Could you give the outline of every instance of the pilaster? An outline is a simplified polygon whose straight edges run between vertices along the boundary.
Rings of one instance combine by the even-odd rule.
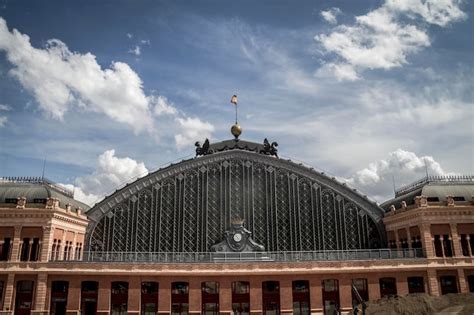
[[[466,280],[464,269],[458,268],[460,269],[457,269],[458,276],[459,288],[460,293],[468,293],[468,289],[467,285]]]
[[[430,269],[427,272],[427,277],[429,292],[430,295],[435,296],[439,296],[440,294],[439,282],[438,282],[436,270]]]
[[[452,223],[450,225],[452,244],[454,252],[454,257],[463,257],[461,247],[459,234],[458,233],[457,225],[458,224]]]
[[[340,304],[340,308],[341,312],[348,312],[353,309],[352,308],[352,289],[351,284],[352,286],[352,280],[349,275],[344,275],[344,276],[340,278],[339,284]]]
[[[251,279],[250,282],[250,314],[254,315],[261,314],[263,313],[262,308],[262,283],[260,279]]]
[[[48,275],[45,273],[39,273],[37,277],[35,294],[34,299],[33,309],[32,314],[41,315],[45,315],[49,313],[46,306],[47,288],[47,283]]]
[[[110,280],[105,280],[108,278],[101,278],[99,281],[98,297],[97,310],[97,315],[108,315],[110,312],[110,304],[111,288],[111,284]]]
[[[222,315],[228,315],[232,314],[232,296],[231,281],[224,278],[219,280],[219,314]]]
[[[138,277],[131,277],[128,282],[129,286],[128,293],[128,309],[127,314],[140,314],[141,284],[140,278]]]
[[[323,312],[322,297],[322,292],[321,279],[317,278],[312,278],[314,279],[310,279],[310,299],[311,313],[318,313],[318,314]]]
[[[424,250],[426,257],[429,258],[434,257],[434,253],[432,237],[431,233],[430,226],[429,224],[420,224],[419,227],[421,238],[422,246]]]
[[[5,288],[3,308],[2,314],[13,314],[13,297],[14,293],[15,275],[14,273],[8,273],[8,275],[7,280],[5,284]]]
[[[201,286],[199,279],[193,279],[191,278],[189,282],[189,314],[201,314],[202,309],[201,300],[202,297]]]
[[[22,226],[15,226],[14,228],[14,232],[13,241],[10,259],[11,261],[15,262],[19,261],[20,248],[21,236]]]
[[[41,250],[40,261],[43,262],[47,262],[49,258],[49,254],[51,251],[52,242],[51,241],[53,237],[53,231],[54,231],[51,225],[48,225],[43,227],[42,243]]]
[[[67,305],[67,315],[76,315],[80,314],[80,308],[81,290],[81,286],[82,284],[80,278],[72,278],[69,282],[68,292]]]
[[[159,286],[159,301],[158,314],[170,314],[171,312],[171,283],[170,279],[166,278],[162,278],[164,279],[160,279]]]
[[[281,280],[280,281],[280,313],[283,314],[293,314],[293,308],[292,287],[292,281],[288,279],[283,279]]]

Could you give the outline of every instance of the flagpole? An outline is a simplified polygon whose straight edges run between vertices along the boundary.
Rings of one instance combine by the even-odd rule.
[[[238,108],[237,110],[238,106],[237,103],[236,105],[235,103],[235,123],[238,124]]]

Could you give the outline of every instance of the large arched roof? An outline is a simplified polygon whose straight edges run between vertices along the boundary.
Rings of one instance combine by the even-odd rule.
[[[384,243],[384,234],[382,219],[384,212],[378,205],[345,184],[339,182],[335,179],[313,169],[291,161],[267,155],[261,153],[263,146],[256,143],[239,140],[229,140],[210,145],[214,152],[210,154],[182,161],[151,173],[146,176],[135,181],[118,190],[94,206],[87,214],[91,222],[88,229],[89,237],[99,222],[106,216],[113,217],[114,209],[130,203],[130,198],[136,199],[140,192],[160,189],[166,181],[180,179],[191,172],[200,173],[207,173],[212,165],[218,165],[223,168],[231,161],[239,161],[243,167],[254,168],[254,164],[265,168],[265,172],[271,173],[273,170],[287,174],[289,180],[304,181],[311,185],[311,189],[318,188],[320,197],[323,189],[330,192],[333,196],[333,204],[340,203],[341,210],[345,207],[354,207],[359,216],[365,215],[373,221],[379,238],[379,247]],[[338,215],[336,224],[346,224],[343,217]]]

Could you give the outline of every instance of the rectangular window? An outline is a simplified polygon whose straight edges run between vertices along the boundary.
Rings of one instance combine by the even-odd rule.
[[[4,238],[4,240],[3,244],[0,245],[0,261],[8,261],[9,259],[11,244],[11,238]]]
[[[408,277],[407,279],[409,292],[410,294],[415,293],[423,293],[425,292],[424,285],[424,281],[423,277]]]
[[[68,293],[68,281],[53,281],[51,288],[51,302],[50,315],[59,315],[66,314],[66,310]]]
[[[309,315],[310,309],[309,283],[309,281],[303,280],[292,281],[293,308],[293,314],[304,315]]]
[[[30,238],[23,238],[23,242],[22,242],[20,260],[23,261],[28,261],[30,249]]]
[[[187,282],[173,282],[171,286],[171,313],[174,315],[183,315],[188,314],[189,310],[189,286]]]
[[[231,286],[232,290],[232,310],[234,314],[239,315],[250,315],[250,286],[249,282],[239,281],[235,281],[237,282],[232,282]]]
[[[141,315],[155,315],[158,310],[158,294],[159,286],[157,282],[141,282]]]
[[[219,282],[204,282],[201,284],[202,298],[202,313],[205,315],[215,315],[219,314]]]
[[[112,282],[111,291],[111,315],[127,315],[128,291],[128,283],[126,282],[116,281],[118,282]]]
[[[276,315],[280,314],[280,289],[278,281],[264,281],[262,284],[262,298],[263,314],[270,315]]]
[[[98,282],[92,281],[83,281],[81,288],[81,315],[92,315],[96,314],[97,307],[98,291],[99,286]]]
[[[379,279],[380,291],[381,297],[390,297],[395,296],[397,295],[396,280],[397,279],[390,277],[386,277],[388,278],[381,278]]]

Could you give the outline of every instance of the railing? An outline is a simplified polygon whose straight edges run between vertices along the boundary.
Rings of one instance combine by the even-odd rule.
[[[42,184],[47,186],[59,192],[72,198],[73,198],[73,192],[70,190],[53,182],[53,181],[47,179],[43,177],[0,177],[0,183],[23,183]]]
[[[474,175],[453,175],[451,176],[428,176],[407,185],[401,187],[395,191],[395,196],[397,197],[412,191],[418,188],[427,183],[435,182],[438,183],[447,183],[445,184],[454,183],[474,183]]]
[[[106,252],[94,251],[84,252],[83,258],[79,261],[90,262],[112,262],[135,263],[217,263],[240,262],[291,262],[314,261],[335,261],[358,260],[379,260],[424,258],[423,250],[419,248],[414,249],[403,249],[399,250],[385,249],[352,250],[330,251],[307,251],[267,252],[197,252],[193,253],[179,252],[172,253],[160,252]],[[72,262],[70,260],[60,262]]]

